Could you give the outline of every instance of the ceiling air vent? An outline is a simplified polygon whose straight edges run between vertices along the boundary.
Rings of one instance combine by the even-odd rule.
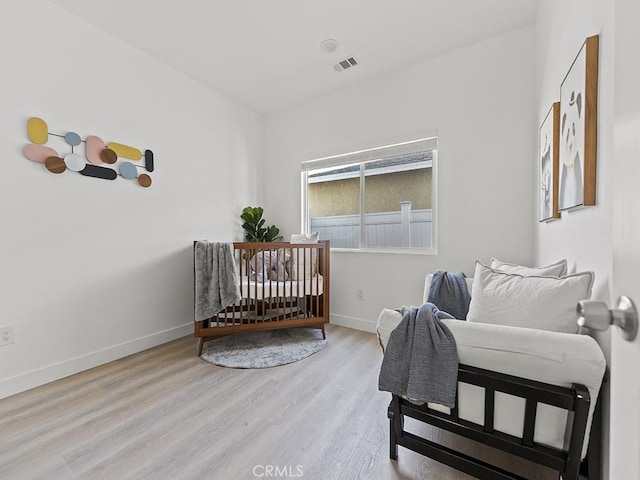
[[[345,59],[344,59],[334,64],[333,65],[334,70],[338,72],[341,72],[345,70],[355,66],[359,64],[358,63],[354,58],[355,57],[350,57]]]

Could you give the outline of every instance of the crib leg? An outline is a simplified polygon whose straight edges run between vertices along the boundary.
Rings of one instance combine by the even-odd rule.
[[[205,339],[205,337],[199,337],[198,342],[198,356],[201,356]]]
[[[326,339],[326,335],[324,323],[321,328],[323,337],[323,339]]]

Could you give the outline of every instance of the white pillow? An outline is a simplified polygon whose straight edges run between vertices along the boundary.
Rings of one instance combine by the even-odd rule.
[[[290,275],[291,279],[295,280],[304,276],[309,277],[316,275],[317,271],[317,249],[307,249],[295,248],[293,244],[318,244],[319,232],[315,232],[310,234],[292,234],[290,241],[292,245],[291,270]]]
[[[543,267],[530,267],[504,262],[493,257],[490,265],[493,269],[508,273],[518,274],[524,276],[553,276],[560,277],[566,275],[567,271],[567,261],[564,259],[553,264]]]
[[[585,272],[563,277],[527,276],[502,272],[477,262],[472,289],[473,293],[468,315],[466,321],[554,331],[564,333],[578,333],[576,309],[578,301],[590,298],[593,281],[593,272]]]

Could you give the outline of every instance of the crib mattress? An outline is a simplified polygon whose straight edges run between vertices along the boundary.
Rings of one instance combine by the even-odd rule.
[[[257,282],[246,276],[241,277],[240,288],[241,294],[243,299],[261,300],[271,298],[278,298],[282,297],[289,298],[300,298],[306,295],[310,295],[317,296],[323,293],[323,275],[314,275],[316,276],[295,280]]]
[[[606,366],[604,355],[595,340],[591,336],[470,322],[451,319],[442,320],[455,336],[460,363],[563,387],[570,387],[572,383],[578,383],[586,386],[592,399],[582,453],[583,459],[586,454],[592,417]],[[565,450],[569,442],[565,435],[567,412],[555,407],[539,404],[537,413],[534,442]],[[496,392],[494,428],[502,432],[522,437],[525,405],[524,399]],[[460,384],[458,395],[459,417],[480,425],[484,424],[484,389],[467,384]],[[391,332],[401,320],[401,314],[396,310],[383,309],[378,320],[377,330],[381,346],[385,348]],[[429,404],[430,408],[449,413],[448,407]]]

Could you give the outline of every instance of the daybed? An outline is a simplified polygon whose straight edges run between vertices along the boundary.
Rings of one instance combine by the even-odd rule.
[[[560,315],[569,317],[563,325],[551,327],[562,331],[550,331],[549,309],[557,306],[535,288],[536,293],[522,302],[514,285],[522,282],[522,289],[531,288],[537,280],[548,285],[553,296],[554,282],[563,283],[560,277],[523,279],[528,277],[479,265],[473,279],[466,279],[472,299],[468,318],[475,321],[441,320],[455,336],[459,360],[458,383],[454,409],[428,403],[420,406],[398,395],[393,395],[387,412],[390,422],[390,458],[398,459],[398,444],[481,479],[518,479],[522,477],[405,431],[403,418],[407,416],[557,470],[564,480],[577,479],[586,474],[592,480],[600,478],[600,451],[599,412],[594,416],[598,395],[607,365],[601,350],[592,337],[569,332],[576,318],[573,293],[561,288],[556,299],[570,309]],[[542,330],[514,322],[517,326],[510,326],[495,318],[501,314],[496,309],[483,324],[478,305],[491,299],[479,290],[497,288],[516,296],[507,300],[506,310],[520,308],[520,315],[534,327],[536,315],[540,315]],[[398,311],[383,309],[378,320],[377,330],[382,348],[386,347],[390,334],[403,318]],[[426,303],[432,276],[427,274],[424,299]],[[563,277],[568,282],[585,282],[575,276]],[[588,286],[587,299],[591,292],[592,279]]]
[[[202,353],[203,344],[207,339],[245,331],[276,329],[294,327],[307,327],[320,329],[325,337],[324,324],[329,322],[330,268],[329,241],[320,241],[316,243],[295,244],[286,242],[266,242],[262,243],[242,242],[233,243],[233,255],[235,259],[240,300],[230,305],[208,318],[195,318],[195,337],[199,338],[198,355]],[[196,272],[194,267],[194,282],[198,282]],[[196,243],[194,241],[194,266]]]

